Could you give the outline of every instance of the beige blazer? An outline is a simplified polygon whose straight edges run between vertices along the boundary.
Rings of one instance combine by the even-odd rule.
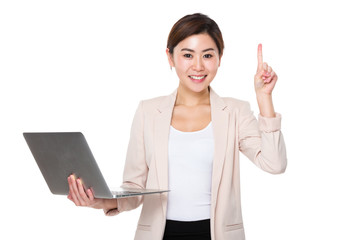
[[[239,151],[246,155],[253,163],[265,171],[275,174],[284,173],[287,164],[284,140],[280,130],[281,120],[280,114],[276,114],[276,118],[266,118],[259,116],[258,122],[251,111],[249,103],[231,98],[220,98],[210,87],[211,114],[215,145],[213,165],[211,199],[211,234],[212,240],[238,240],[245,239],[240,201],[240,186]],[[159,189],[168,189],[168,141],[170,124],[177,93],[177,90],[170,95],[147,100],[140,102],[133,121],[124,172],[123,181],[123,187]],[[126,198],[118,200],[118,209],[104,209],[107,215],[115,215],[121,212],[137,208],[143,202],[143,206],[135,235],[135,240],[162,240],[166,221],[167,203],[167,194],[161,194],[147,195],[143,197]]]

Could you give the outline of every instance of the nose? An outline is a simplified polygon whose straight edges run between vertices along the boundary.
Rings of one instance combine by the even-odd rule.
[[[194,69],[192,70],[199,71],[203,71],[204,69],[204,65],[202,59],[198,57],[194,58],[193,64],[192,68]]]

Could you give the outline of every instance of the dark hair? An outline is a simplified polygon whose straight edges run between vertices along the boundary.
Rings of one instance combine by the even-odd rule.
[[[167,47],[172,55],[173,53],[173,49],[177,46],[179,42],[192,35],[203,33],[207,33],[214,41],[218,49],[220,57],[223,53],[224,45],[222,34],[218,26],[215,21],[210,18],[206,15],[199,13],[194,13],[196,14],[187,15],[182,18],[175,23],[171,30],[169,34],[167,43]]]

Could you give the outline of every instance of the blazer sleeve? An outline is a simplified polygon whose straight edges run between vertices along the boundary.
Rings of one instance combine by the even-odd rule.
[[[123,177],[123,183],[121,187],[128,188],[145,188],[147,177],[148,171],[148,167],[145,160],[144,135],[144,119],[143,102],[141,101],[138,107],[134,117],[131,129],[130,138],[126,158]],[[136,197],[132,197],[117,199],[117,209],[104,209],[105,214],[108,216],[113,216],[125,211],[131,210],[137,208],[143,202],[143,198],[141,195]]]
[[[239,150],[245,155],[258,167],[267,172],[274,174],[279,174],[285,171],[287,164],[286,149],[285,144],[281,130],[281,116],[278,112],[274,118],[268,118],[258,115],[258,122],[250,109],[249,103],[245,103],[240,109],[239,122]]]

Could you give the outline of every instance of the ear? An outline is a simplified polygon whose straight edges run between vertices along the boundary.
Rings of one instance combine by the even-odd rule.
[[[166,52],[168,59],[168,61],[170,65],[170,67],[175,67],[174,61],[173,60],[173,56],[170,52],[169,47],[168,49],[167,47]]]

